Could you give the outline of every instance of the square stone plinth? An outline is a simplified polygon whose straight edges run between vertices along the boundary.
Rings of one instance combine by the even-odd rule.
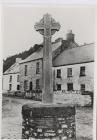
[[[69,106],[62,104],[45,104],[41,103],[39,104],[26,104],[22,106],[22,115],[23,119],[22,126],[23,126],[22,131],[22,138],[25,139],[29,139],[33,138],[36,139],[40,139],[44,140],[46,139],[51,140],[49,139],[67,140],[71,140],[76,139],[75,114],[75,107],[73,106]]]

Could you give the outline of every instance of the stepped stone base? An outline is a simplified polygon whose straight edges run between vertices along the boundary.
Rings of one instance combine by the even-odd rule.
[[[76,139],[76,135],[75,118],[75,107],[73,106],[67,106],[63,104],[44,104],[40,103],[42,104],[26,104],[22,106],[22,115],[23,119],[22,126],[22,138],[24,139],[41,140],[74,140]]]

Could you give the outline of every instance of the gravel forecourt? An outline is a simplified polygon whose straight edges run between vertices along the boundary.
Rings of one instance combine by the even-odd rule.
[[[35,101],[27,99],[22,99],[11,97],[3,97],[2,104],[2,139],[21,139],[22,129],[22,117],[21,113],[22,105],[26,103],[38,102],[39,101]],[[90,107],[76,107],[76,132],[77,140],[92,140],[93,120],[93,109]]]

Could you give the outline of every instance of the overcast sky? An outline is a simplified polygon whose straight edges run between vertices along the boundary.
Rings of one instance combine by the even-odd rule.
[[[32,46],[35,44],[39,44],[42,43],[43,39],[42,35],[40,35],[38,31],[37,33],[34,28],[35,23],[39,21],[43,16],[46,12],[47,13],[51,14],[54,19],[60,23],[61,27],[60,31],[55,33],[55,34],[52,39],[52,41],[53,41],[58,38],[61,37],[64,39],[66,39],[66,34],[69,29],[73,29],[72,30],[75,35],[75,41],[79,44],[87,43],[91,43],[94,42],[94,37],[95,17],[95,12],[93,8],[91,7],[77,7],[61,7],[53,6],[49,7],[45,6],[37,6],[37,7],[29,5],[8,5],[10,6],[5,6],[3,7],[2,22],[2,27],[3,47],[3,57],[4,59],[7,57],[23,51],[27,50]]]

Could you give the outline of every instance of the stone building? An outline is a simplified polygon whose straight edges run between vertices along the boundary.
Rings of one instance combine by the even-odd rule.
[[[28,57],[20,62],[20,80],[21,92],[27,91],[30,90],[42,90],[42,74],[43,70],[42,72],[43,62],[43,47],[40,47],[43,45],[39,45],[39,49],[34,53],[32,54]],[[60,47],[62,43],[62,39],[61,38],[57,40],[53,43],[52,44],[52,48],[53,52],[57,50],[58,48],[59,50],[59,45]],[[55,56],[58,55],[56,52]]]
[[[19,63],[21,60],[21,58],[16,58],[16,62],[8,69],[3,73],[3,80],[2,85],[3,89],[3,93],[5,93],[9,91],[10,92],[20,91],[20,74],[19,65],[20,67]]]
[[[75,42],[74,35],[71,30],[67,34],[66,40],[64,40],[61,38],[57,39],[56,41],[52,43],[52,47],[53,67],[53,86],[54,90],[62,91],[67,90],[93,90],[93,75],[94,55],[94,45],[93,43],[89,44],[86,44],[82,46],[80,46]],[[32,54],[28,57],[20,62],[20,84],[21,92],[29,91],[34,90],[41,90],[42,92],[42,77],[43,69],[42,71],[43,65],[43,49],[44,48],[40,47],[39,48],[36,52]]]
[[[38,50],[34,53],[32,54],[28,57],[20,62],[20,82],[21,92],[27,91],[30,90],[42,90],[42,74],[43,70],[42,72],[43,62],[43,50],[42,45],[40,45]],[[60,38],[56,40],[52,44],[52,52],[53,60],[65,50],[69,48],[78,47],[78,45],[74,40],[74,34],[71,33],[73,32],[69,32],[67,35],[67,39],[65,40],[64,40],[61,38]]]
[[[54,89],[58,91],[63,91],[63,92],[72,90],[81,91],[93,91],[94,81],[94,44],[92,43],[90,44],[86,44],[82,46],[78,47],[77,47],[63,51],[54,61],[53,59],[54,79]]]

